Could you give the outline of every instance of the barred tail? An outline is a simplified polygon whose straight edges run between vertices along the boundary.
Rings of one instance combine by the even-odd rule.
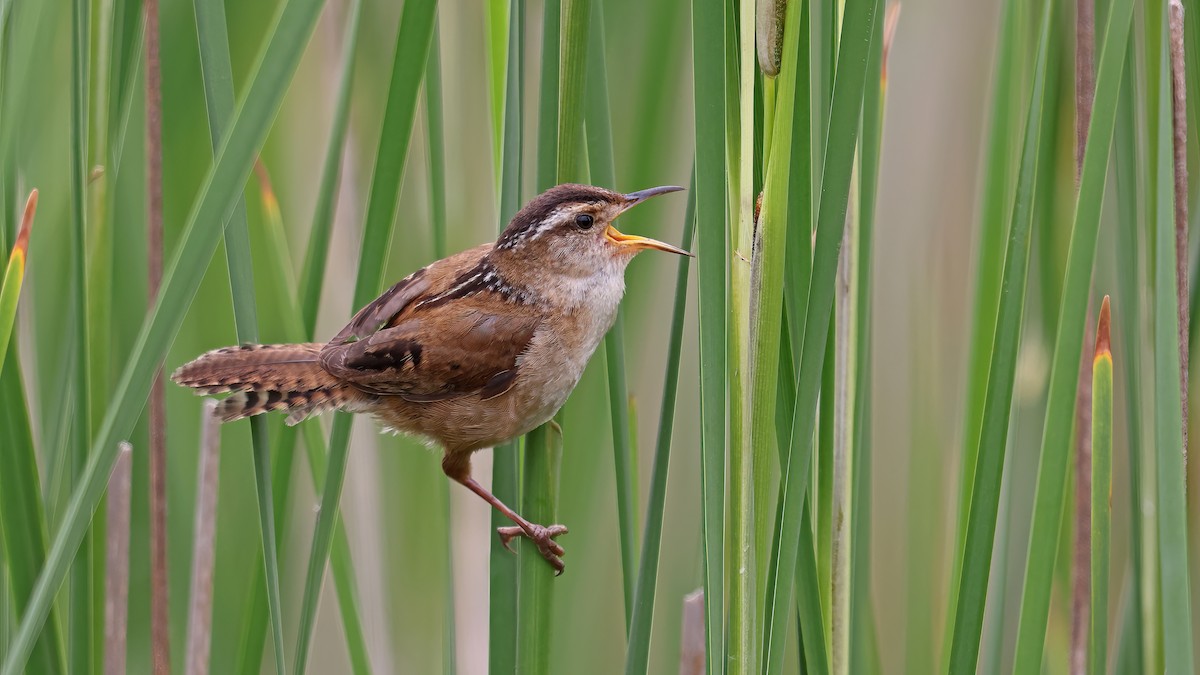
[[[179,368],[172,376],[173,381],[205,395],[233,393],[218,404],[215,414],[227,422],[276,410],[288,411],[288,425],[295,424],[313,414],[340,407],[362,397],[360,393],[324,370],[317,359],[323,344],[308,344],[250,345],[221,348],[207,353]]]

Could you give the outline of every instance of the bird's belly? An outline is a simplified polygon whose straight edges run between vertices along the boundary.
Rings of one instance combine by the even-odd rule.
[[[587,364],[612,321],[610,316],[592,316],[590,321],[560,324],[557,330],[545,330],[535,334],[528,349],[518,360],[519,373],[510,391],[483,401],[476,395],[422,404],[396,402],[383,405],[374,412],[382,424],[397,430],[430,438],[451,452],[468,451],[494,446],[526,433],[549,420],[563,406],[578,383]]]

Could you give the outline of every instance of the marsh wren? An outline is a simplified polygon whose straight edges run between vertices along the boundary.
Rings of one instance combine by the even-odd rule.
[[[471,477],[470,458],[474,451],[504,443],[550,420],[566,401],[604,335],[613,324],[624,289],[624,270],[638,251],[653,249],[684,255],[690,253],[657,240],[621,233],[611,224],[620,214],[651,197],[684,189],[671,185],[625,194],[591,186],[564,183],[537,196],[516,214],[497,240],[442,259],[410,274],[365,307],[329,343],[246,345],[210,351],[175,371],[171,379],[202,394],[232,393],[218,405],[216,414],[227,422],[275,410],[286,412],[289,426],[328,409],[369,414],[389,429],[425,438],[445,450],[441,466],[447,476],[479,495],[517,525],[497,529],[505,547],[517,536],[528,537],[559,575],[563,569],[563,549],[554,539],[568,530],[562,525],[543,526],[525,520]]]

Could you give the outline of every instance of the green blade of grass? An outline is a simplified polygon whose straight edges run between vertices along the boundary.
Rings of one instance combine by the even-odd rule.
[[[553,571],[526,538],[519,548],[520,562],[520,584],[516,673],[535,675],[550,673],[550,645],[552,634]],[[558,484],[562,451],[562,432],[556,423],[550,422],[539,427],[527,435],[524,455],[522,512],[526,518],[535,523],[552,523],[557,521]]]
[[[796,612],[799,631],[800,662],[806,674],[825,675],[830,669],[821,590],[818,578],[817,552],[811,505],[811,491],[805,490],[797,529],[798,539],[793,545],[782,539],[782,515],[788,511],[786,501],[790,496],[782,488],[777,495],[775,530],[768,570],[767,599],[778,596],[777,580],[788,574],[788,570],[779,570],[784,555],[794,555],[795,563],[791,571],[794,581]],[[783,485],[791,481],[808,488],[812,467],[811,444],[803,444],[792,429],[792,417],[795,406],[795,365],[792,359],[792,349],[781,349],[781,371],[789,376],[780,378],[776,422]],[[783,644],[786,640],[783,635],[772,630],[772,623],[765,622],[763,654],[763,672],[769,674],[782,672],[784,660]],[[793,319],[790,307],[784,332],[790,343]]]
[[[863,108],[863,124],[859,158],[859,238],[857,272],[859,327],[856,346],[857,374],[855,410],[855,460],[852,481],[853,502],[851,527],[854,534],[851,553],[850,662],[850,673],[880,673],[870,575],[872,450],[870,402],[873,389],[873,358],[871,346],[873,316],[872,281],[873,242],[887,84],[887,61],[902,6],[897,2],[887,7],[883,21],[874,23],[875,36],[868,63]]]
[[[544,6],[542,20],[543,27],[539,75],[537,133],[536,144],[535,188],[539,193],[557,184],[558,127],[559,93],[559,38],[562,6],[562,2],[546,2]]]
[[[797,504],[801,503],[807,486],[808,472],[802,469],[810,460],[822,374],[832,314],[834,289],[840,248],[842,242],[863,99],[867,59],[874,36],[873,24],[878,18],[880,2],[848,4],[843,21],[838,60],[842,65],[834,80],[830,122],[824,157],[822,190],[817,219],[817,236],[807,302],[805,308],[804,331],[791,429],[790,453],[784,465],[780,489],[782,493],[776,513],[776,539],[779,543],[768,579],[769,592],[764,609],[764,649],[768,663],[782,663],[772,652],[783,649],[787,617],[786,607],[792,594],[792,573],[796,569],[801,521]]]
[[[1040,668],[1050,603],[1050,593],[1065,496],[1082,343],[1102,205],[1125,52],[1132,15],[1132,0],[1119,0],[1112,5],[1100,52],[1096,93],[1081,173],[1054,349],[1026,566],[1014,666],[1018,673]]]
[[[1006,251],[995,338],[987,380],[987,389],[979,441],[978,460],[974,473],[967,529],[962,552],[961,577],[958,582],[949,667],[949,673],[973,672],[977,665],[1002,478],[1018,347],[1024,307],[1039,146],[1043,123],[1043,103],[1052,20],[1051,3],[1046,3],[1042,18],[1033,78],[1032,93],[1026,118],[1018,176]],[[1072,407],[1067,417],[1074,419]]]
[[[502,139],[506,100],[508,70],[510,22],[516,18],[512,14],[511,0],[486,0],[484,4],[485,26],[485,49],[488,67],[488,88],[490,111],[493,169],[498,187],[502,178]]]
[[[506,83],[500,190],[500,231],[520,207],[522,134],[524,81],[522,52],[525,34],[525,0],[510,0],[512,4],[508,41],[509,56]],[[519,559],[505,548],[498,537],[492,537],[489,554],[489,645],[488,654],[489,672],[496,673],[516,672],[518,603],[520,578]],[[519,504],[519,466],[517,444],[515,440],[493,450],[492,492],[504,504]],[[505,516],[493,508],[490,523],[492,529],[510,524]],[[548,3],[547,22],[551,19],[550,13],[558,4]]]
[[[584,103],[587,56],[591,32],[588,25],[591,14],[590,7],[592,0],[562,0],[561,31],[557,54],[560,65],[558,74],[557,137],[555,182],[560,183],[581,182],[586,173],[586,150],[583,135],[585,107]]]
[[[723,0],[692,0],[692,33],[695,169],[696,230],[698,261],[698,293],[701,442],[701,495],[705,644],[708,675],[724,673],[724,607],[723,572],[725,491],[727,302],[726,287],[727,253],[726,241],[725,72],[725,21]]]
[[[222,234],[219,225],[231,211],[249,173],[254,156],[264,140],[308,40],[322,4],[321,0],[289,0],[281,9],[252,73],[249,85],[215,161],[202,186],[163,280],[161,291],[130,352],[130,359],[113,393],[112,401],[93,443],[86,468],[73,491],[9,653],[0,673],[14,675],[22,670],[49,613],[55,595],[64,580],[70,562],[82,542],[118,454],[118,441],[129,435],[147,399],[153,377],[178,329]]]
[[[324,159],[300,283],[299,299],[306,339],[313,339],[321,291],[324,285],[325,270],[341,176],[343,151],[348,125],[359,35],[359,25],[362,13],[362,0],[350,0],[349,11],[342,42],[341,63],[332,122]]]
[[[757,670],[758,607],[759,557],[755,515],[765,511],[765,483],[756,490],[756,479],[762,477],[770,453],[752,453],[751,423],[750,320],[750,297],[755,197],[755,89],[756,75],[754,26],[755,0],[734,0],[726,30],[733,43],[729,66],[734,69],[735,87],[730,90],[731,106],[738,109],[737,123],[727,126],[733,149],[728,158],[731,190],[730,242],[733,252],[730,262],[729,299],[730,345],[727,377],[730,390],[730,420],[728,534],[730,541],[728,564],[725,568],[725,584],[728,597],[728,640],[726,668],[731,675],[749,675]]]
[[[1121,90],[1118,101],[1117,120],[1114,143],[1114,169],[1118,207],[1116,272],[1118,315],[1118,338],[1125,347],[1119,362],[1123,373],[1127,436],[1130,542],[1129,564],[1130,574],[1130,603],[1133,607],[1127,617],[1141,617],[1148,598],[1143,593],[1143,556],[1145,512],[1142,508],[1143,440],[1141,351],[1135,346],[1141,344],[1141,289],[1139,264],[1142,252],[1139,239],[1138,170],[1138,155],[1136,142],[1135,99],[1137,93],[1134,87],[1135,68],[1133,39],[1126,48]],[[1128,661],[1144,667],[1147,652],[1144,648],[1143,633],[1153,629],[1153,621],[1131,620],[1122,623],[1122,636],[1117,643],[1128,650]]]
[[[630,437],[637,429],[630,424],[628,391],[625,368],[623,312],[618,308],[618,314],[604,341],[607,382],[616,478],[617,524],[620,551],[626,632],[631,631],[634,602],[634,586],[637,575],[637,524],[636,459]],[[613,154],[612,134],[609,107],[609,95],[604,51],[605,41],[603,9],[601,2],[593,2],[591,8],[592,34],[587,54],[587,81],[585,111],[586,137],[590,180],[594,184],[617,190]]]
[[[1107,673],[1108,594],[1110,559],[1112,468],[1113,376],[1113,360],[1110,348],[1110,314],[1109,299],[1105,295],[1099,315],[1092,376],[1092,456],[1091,515],[1092,532],[1091,545],[1091,593],[1092,597],[1090,627],[1091,645],[1090,667],[1093,673]]]
[[[211,144],[216,154],[234,107],[234,93],[224,3],[212,0],[197,0],[193,3],[196,18],[201,70],[204,84]],[[270,468],[270,446],[266,419],[254,416],[250,421],[254,471],[264,563],[275,669],[281,674],[286,672],[280,580]],[[254,293],[253,267],[244,198],[239,197],[224,227],[225,243],[237,340],[241,344],[258,342],[257,312]]]
[[[393,233],[404,167],[411,138],[419,92],[432,40],[436,6],[436,0],[414,0],[405,3],[400,20],[388,97],[368,203],[352,307],[363,307],[374,298],[382,286],[384,268]],[[345,475],[352,418],[348,412],[335,415],[329,448],[329,463],[308,564],[298,632],[294,673],[305,673],[322,581],[329,553]]]
[[[19,614],[25,611],[39,572],[44,563],[46,547],[46,519],[40,492],[39,472],[15,347],[9,349],[24,272],[31,226],[37,201],[37,191],[32,191],[27,203],[16,240],[11,251],[0,293],[0,421],[0,442],[6,450],[7,469],[0,474],[0,539],[4,544],[6,585],[11,591],[9,598],[12,608]],[[35,672],[63,673],[63,645],[55,617],[37,643],[30,666]]]
[[[662,541],[665,501],[686,307],[687,281],[690,265],[689,258],[681,257],[678,263],[664,387],[656,443],[637,580],[632,606],[632,614],[625,663],[625,675],[638,675],[647,673],[656,588],[659,580],[659,559]],[[695,230],[695,173],[693,169],[681,243],[683,247],[691,247]]]
[[[92,435],[90,390],[89,337],[90,329],[87,298],[87,223],[88,95],[91,24],[91,0],[76,0],[72,4],[72,55],[71,122],[70,201],[71,240],[69,264],[71,271],[71,320],[73,339],[69,390],[73,405],[70,459],[72,485],[77,485],[83,476],[88,457],[88,442]],[[93,651],[91,626],[93,622],[92,551],[93,540],[89,526],[71,573],[68,625],[68,667],[73,672],[87,672],[92,668]]]
[[[1178,307],[1188,299],[1177,291],[1175,221],[1173,208],[1175,177],[1172,153],[1172,110],[1169,59],[1164,38],[1157,63],[1158,93],[1156,104],[1157,132],[1154,142],[1157,147],[1153,181],[1156,219],[1153,226],[1156,262],[1154,276],[1154,370],[1158,537],[1162,623],[1163,665],[1167,673],[1194,673],[1189,584],[1185,446],[1180,388],[1179,325]],[[1164,11],[1161,17],[1148,16],[1146,20],[1161,22],[1165,36],[1167,15]]]
[[[1019,114],[1015,110],[1024,97],[1018,86],[1021,80],[1019,49],[1015,48],[1021,27],[1019,19],[1020,0],[1008,0],[1001,11],[991,95],[990,119],[983,171],[985,178],[979,209],[978,242],[974,248],[975,266],[967,362],[967,384],[965,394],[965,424],[962,440],[963,452],[959,475],[955,541],[944,633],[948,635],[953,630],[961,570],[962,551],[965,540],[968,510],[971,500],[991,354],[996,328],[996,309],[999,303],[1000,285],[1004,258],[995,252],[1002,250],[1011,214],[1015,138],[1019,131]],[[944,656],[948,656],[949,640],[944,640]]]

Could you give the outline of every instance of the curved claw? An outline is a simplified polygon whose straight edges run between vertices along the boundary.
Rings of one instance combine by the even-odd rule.
[[[568,528],[560,524],[551,525],[547,527],[531,523],[531,532],[519,526],[498,527],[497,532],[503,546],[511,552],[515,552],[510,545],[511,541],[518,537],[525,537],[535,544],[539,553],[555,570],[555,576],[561,575],[564,570],[564,565],[561,559],[565,552],[561,545],[554,541],[555,537],[568,533]]]

